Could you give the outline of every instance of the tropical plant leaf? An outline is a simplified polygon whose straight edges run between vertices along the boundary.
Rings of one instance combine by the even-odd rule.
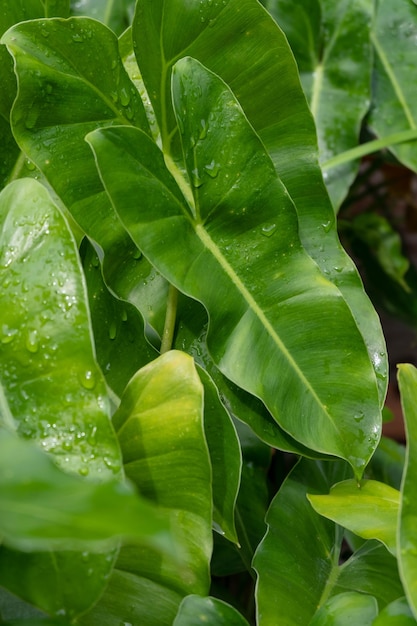
[[[372,38],[375,54],[375,64],[373,82],[373,103],[368,122],[371,129],[381,138],[396,132],[412,129],[417,130],[417,81],[413,79],[413,69],[415,65],[416,53],[415,39],[417,35],[417,7],[409,0],[394,5],[386,1],[378,2],[372,33]],[[390,149],[395,156],[410,169],[417,170],[416,145],[415,141],[394,145]]]
[[[129,383],[114,419],[122,450],[126,474],[134,482],[140,493],[156,503],[170,515],[173,537],[182,561],[179,566],[177,558],[157,555],[154,550],[129,545],[121,550],[115,569],[103,597],[94,609],[82,620],[81,624],[119,624],[121,619],[129,623],[145,623],[150,626],[171,625],[183,597],[190,594],[207,595],[209,583],[209,564],[212,547],[212,503],[210,462],[203,427],[203,389],[191,356],[171,350],[140,370]]]
[[[361,473],[379,438],[380,419],[374,375],[365,347],[339,291],[323,277],[302,248],[298,239],[295,212],[259,139],[253,132],[232,94],[221,80],[192,59],[185,59],[177,64],[173,77],[173,90],[176,113],[183,132],[184,156],[192,186],[185,188],[186,200],[165,166],[162,153],[147,135],[137,129],[123,127],[98,130],[89,136],[105,186],[122,221],[137,245],[162,274],[182,291],[203,303],[208,310],[212,335],[208,335],[208,348],[219,369],[236,384],[262,399],[281,427],[304,445],[315,450],[348,458],[357,474]],[[345,387],[346,365],[352,359],[349,394]],[[128,191],[120,176],[122,169],[131,182]],[[205,122],[204,135],[200,136],[202,118]],[[136,200],[143,197],[139,211]],[[306,432],[306,418],[312,426]],[[336,391],[341,382],[344,391]]]
[[[316,511],[365,539],[377,539],[386,545],[386,546],[395,557],[397,551],[396,546],[397,523],[400,500],[400,492],[386,484],[371,480],[364,480],[359,484],[352,480],[348,480],[332,486],[329,495],[309,495],[308,499]]]
[[[93,247],[85,240],[82,251],[84,272],[87,286],[92,325],[93,329],[98,362],[110,388],[120,397],[130,379],[138,370],[156,357],[157,353],[145,339],[145,331],[143,319],[135,307],[129,303],[115,297],[109,290],[104,281],[98,256]]]
[[[415,618],[417,619],[417,535],[416,524],[417,514],[415,494],[415,487],[417,476],[417,438],[417,414],[416,405],[417,383],[417,369],[410,364],[399,364],[398,380],[405,423],[407,444],[405,465],[401,489],[402,496],[400,507],[398,542],[398,565],[406,596]]]
[[[287,36],[297,62],[303,87],[316,123],[319,145],[320,162],[324,163],[329,159],[356,146],[359,140],[359,133],[363,117],[369,108],[371,97],[370,91],[372,63],[370,31],[373,8],[372,2],[337,0],[305,0],[295,3],[290,0],[266,0],[264,4]],[[339,207],[358,171],[358,162],[351,161],[339,167],[324,171],[325,181],[335,209]]]
[[[3,39],[14,58],[19,90],[12,114],[13,131],[21,149],[41,171],[79,225],[89,237],[99,243],[106,255],[104,262],[106,281],[120,298],[139,304],[138,287],[144,280],[150,281],[151,267],[142,259],[138,260],[138,251],[122,227],[111,208],[97,173],[91,153],[84,140],[85,134],[101,125],[112,124],[136,124],[149,133],[149,127],[141,98],[125,71],[119,55],[117,38],[109,29],[95,19],[81,18],[36,20],[16,25],[5,34]]]
[[[95,483],[65,473],[58,469],[52,460],[32,443],[20,439],[16,435],[0,429],[0,532],[5,544],[24,550],[67,549],[101,551],[118,545],[118,535],[146,543],[152,543],[152,539],[168,529],[168,524],[149,504],[139,498],[131,486],[118,481]]]
[[[414,626],[417,622],[414,618],[407,602],[406,598],[400,598],[385,607],[380,613],[377,618],[373,623],[373,626]]]
[[[80,3],[73,0],[71,8],[71,14],[75,16],[87,16],[100,21],[110,28],[118,35],[122,33],[129,25],[129,9],[134,4],[134,0],[119,0],[116,2],[113,0],[84,0]]]
[[[355,624],[361,624],[361,626],[372,626],[378,613],[378,605],[374,597],[356,592],[345,592],[329,599],[318,611],[309,624],[309,626],[348,626]]]
[[[256,552],[253,565],[258,575],[256,594],[258,626],[272,624],[278,614],[287,626],[309,624],[314,615],[330,596],[332,589],[332,581],[336,581],[342,536],[341,529],[315,512],[306,499],[306,493],[319,493],[329,488],[335,475],[342,477],[347,468],[336,463],[335,472],[332,476],[327,475],[326,466],[318,462],[302,460],[291,472],[270,505],[266,519],[268,530]]]
[[[247,621],[231,606],[220,600],[210,597],[202,597],[195,595],[190,595],[185,598],[181,604],[177,615],[172,626],[196,626],[199,624],[205,624],[209,626],[249,626]]]
[[[109,408],[105,384],[95,359],[85,287],[75,242],[64,219],[52,201],[46,189],[35,180],[23,179],[9,185],[0,195],[0,286],[3,306],[0,314],[1,344],[0,376],[2,384],[2,423],[22,436],[36,441],[53,456],[60,467],[69,472],[109,481],[121,476],[121,455],[109,416]],[[105,578],[112,566],[113,555],[109,553],[84,557],[79,553],[40,553],[33,555],[19,553],[3,548],[0,561],[0,579],[2,584],[19,595],[52,613],[67,612],[70,617],[86,609],[101,593]],[[88,570],[97,572],[96,576],[89,575]],[[43,568],[44,576],[38,576]]]
[[[204,430],[209,451],[212,470],[213,511],[213,520],[215,524],[215,528],[229,540],[238,544],[238,538],[236,532],[234,514],[236,501],[239,489],[242,463],[241,452],[236,430],[230,417],[220,400],[218,390],[207,372],[201,368],[197,368],[198,373],[204,388]]]
[[[400,490],[401,483],[405,459],[405,446],[387,437],[382,437],[376,451],[367,470],[370,474],[370,478],[390,485],[396,489]]]
[[[180,139],[171,101],[170,78],[172,67],[179,58],[189,56],[195,58],[217,74],[228,84],[239,100],[250,122],[263,141],[273,160],[277,172],[291,196],[298,214],[300,238],[305,248],[326,276],[338,286],[351,309],[365,341],[376,372],[381,406],[384,402],[387,385],[387,355],[379,320],[365,293],[358,272],[338,241],[334,211],[324,185],[318,161],[317,137],[313,119],[300,84],[297,68],[286,38],[275,22],[256,0],[228,0],[191,3],[184,0],[157,0],[151,3],[144,0],[138,0],[132,28],[133,47],[147,92],[152,103],[161,134],[165,154],[174,159],[181,159]]]

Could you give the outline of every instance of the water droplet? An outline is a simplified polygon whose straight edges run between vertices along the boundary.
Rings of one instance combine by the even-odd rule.
[[[261,230],[262,234],[267,237],[268,237],[272,236],[275,232],[277,228],[277,226],[275,223],[271,223],[273,224],[264,225]]]
[[[357,422],[359,422],[363,420],[364,418],[364,414],[362,411],[355,415],[354,416],[354,420]]]
[[[126,322],[128,318],[128,315],[126,309],[123,309],[121,313],[121,318],[123,322]]]
[[[33,129],[36,123],[39,116],[39,112],[37,109],[31,108],[28,113],[25,120],[25,124],[26,128],[30,130]]]
[[[137,248],[136,248],[133,253],[132,255],[135,260],[139,260],[142,256],[142,255],[141,251]]]
[[[90,390],[94,388],[96,383],[94,372],[90,370],[87,370],[80,374],[79,379],[82,386],[86,389]]]
[[[334,270],[339,273],[342,272],[343,268],[340,266],[334,266]]]
[[[9,327],[7,324],[3,324],[2,329],[1,343],[3,344],[7,344],[13,341],[18,331],[19,330]]]
[[[48,83],[45,88],[47,94],[51,94],[53,90],[53,86],[49,83]]]
[[[72,40],[77,43],[79,43],[83,42],[83,38],[81,34],[77,33],[76,33],[72,36]]]
[[[192,169],[192,183],[195,188],[198,188],[202,186],[203,184],[203,182],[200,176],[197,168],[196,167],[193,171]]]
[[[200,122],[202,128],[201,129],[199,137],[200,140],[204,140],[205,139],[207,135],[208,127],[207,123],[205,119],[201,119]]]
[[[116,338],[117,334],[117,326],[115,322],[112,322],[109,327],[109,331],[108,332],[110,340],[114,340]]]
[[[129,105],[130,101],[130,95],[129,90],[124,87],[120,90],[120,101],[122,105],[122,106],[126,107]]]
[[[211,178],[216,178],[219,172],[220,168],[220,164],[216,163],[213,159],[210,164],[206,165],[205,164],[205,169]]]
[[[28,351],[32,353],[36,353],[39,349],[39,339],[37,330],[33,330],[29,331],[26,338],[26,342],[25,344]]]
[[[332,224],[331,220],[325,221],[327,222],[322,223],[322,227],[326,233],[330,231]]]
[[[85,466],[80,467],[78,471],[81,476],[87,476],[89,474],[89,470],[88,466],[84,465]]]

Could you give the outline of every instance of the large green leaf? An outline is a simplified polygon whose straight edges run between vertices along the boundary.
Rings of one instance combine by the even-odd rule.
[[[176,113],[183,132],[184,156],[191,185],[185,188],[186,200],[165,166],[162,153],[146,134],[137,129],[123,127],[98,130],[89,136],[105,186],[122,221],[137,245],[165,277],[182,291],[202,302],[210,314],[208,348],[220,370],[235,383],[262,399],[282,428],[307,447],[348,458],[358,476],[371,455],[379,437],[380,422],[377,393],[372,369],[363,341],[339,292],[320,272],[302,248],[297,235],[297,223],[294,209],[261,143],[251,128],[230,91],[220,79],[192,59],[185,59],[177,64],[173,77],[173,90]],[[201,120],[205,120],[204,134],[201,134]],[[345,373],[349,366],[349,385]]]
[[[337,484],[332,487],[328,495],[309,495],[309,500],[316,511],[320,514],[332,520],[365,539],[377,539],[385,544],[392,554],[396,555],[396,543],[397,525],[400,497],[399,491],[383,483],[371,480],[364,480],[358,485],[355,481],[349,480]]]
[[[400,507],[400,516],[398,536],[398,543],[399,553],[398,557],[400,574],[404,585],[405,593],[415,618],[417,618],[417,529],[416,525],[417,515],[417,503],[415,495],[415,488],[417,477],[417,411],[416,407],[417,385],[417,369],[408,363],[399,365],[398,379],[406,428],[406,437],[407,445],[405,466],[401,488],[402,496]]]
[[[84,140],[85,134],[99,126],[113,124],[136,124],[149,132],[145,111],[140,96],[125,71],[119,55],[117,37],[97,20],[81,18],[37,20],[16,25],[4,35],[3,39],[14,58],[19,90],[12,114],[13,131],[20,147],[41,171],[83,230],[102,247],[106,254],[105,263],[106,279],[118,296],[137,303],[137,290],[143,274],[147,278],[151,270],[145,261],[138,262],[138,252],[113,212],[100,182],[91,153]]]
[[[248,622],[231,606],[215,598],[190,595],[185,598],[181,604],[177,615],[172,626],[197,626],[200,624],[205,624],[209,626],[248,626]]]
[[[85,286],[75,243],[64,219],[41,184],[31,179],[23,179],[10,184],[0,195],[0,287],[3,304],[0,315],[1,343],[0,376],[2,387],[2,422],[24,437],[36,440],[65,471],[101,479],[114,479],[121,471],[121,455],[109,417],[109,408],[104,380],[95,360]],[[3,548],[0,561],[0,581],[8,588],[52,613],[67,612],[70,616],[87,608],[101,592],[107,575],[112,566],[112,554],[106,554],[82,557],[79,553],[48,553],[32,555],[10,551]],[[96,571],[96,576],[87,573]]]
[[[171,625],[183,597],[190,594],[207,595],[209,583],[209,564],[212,546],[211,524],[212,518],[211,468],[203,427],[203,388],[191,357],[178,351],[170,351],[140,370],[129,383],[114,419],[122,450],[126,473],[142,493],[169,513],[174,540],[182,560],[179,564],[177,558],[157,555],[154,550],[129,546],[121,550],[114,573],[101,601],[83,620],[83,624],[119,625],[121,619],[131,623],[145,623],[150,626]]]
[[[380,0],[377,4],[376,17],[372,33],[372,40],[375,52],[375,65],[373,83],[373,104],[369,120],[370,128],[380,137],[408,129],[417,130],[417,81],[414,76],[414,70],[417,52],[416,44],[417,28],[417,8],[411,0],[405,0],[394,4],[388,0]],[[395,145],[390,149],[400,161],[413,170],[417,170],[416,141]]]
[[[25,441],[2,429],[0,435],[0,535],[7,544],[24,550],[71,549],[98,551],[117,545],[117,537],[121,535],[147,543],[164,530],[168,530],[168,526],[152,507],[137,496],[131,486],[117,481],[101,483],[86,481],[80,477],[66,474],[59,470],[50,458],[30,442]]]
[[[325,163],[328,159],[358,145],[361,122],[369,107],[372,61],[370,37],[370,28],[373,9],[373,1],[353,0],[303,0],[297,3],[290,0],[267,0],[263,3],[286,34],[297,61],[303,87],[316,122],[319,144],[320,163]],[[340,206],[358,170],[358,162],[350,162],[325,172],[325,181],[335,208]]]
[[[164,151],[175,159],[181,159],[180,139],[171,102],[170,78],[172,66],[181,57],[192,56],[223,78],[237,96],[249,120],[269,152],[279,175],[294,201],[299,220],[299,233],[303,245],[324,273],[338,286],[351,309],[364,338],[377,375],[381,406],[384,400],[387,384],[387,356],[379,320],[364,291],[356,269],[338,241],[334,212],[324,185],[318,162],[317,138],[313,119],[300,84],[296,64],[286,38],[271,17],[256,0],[233,0],[190,2],[183,0],[138,0],[133,25],[133,43],[141,74],[153,106],[161,132]],[[206,133],[200,122],[199,133]]]

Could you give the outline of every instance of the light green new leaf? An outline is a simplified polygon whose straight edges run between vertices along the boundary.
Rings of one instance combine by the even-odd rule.
[[[150,626],[171,626],[182,598],[190,594],[207,595],[209,585],[209,564],[212,547],[212,513],[211,468],[203,427],[203,388],[191,357],[179,351],[169,351],[139,371],[129,383],[114,419],[122,451],[126,474],[135,483],[140,493],[156,503],[169,514],[174,541],[178,549],[180,559],[156,554],[154,550],[129,546],[121,550],[114,573],[100,603],[83,619],[82,624],[100,624],[104,626],[118,624],[122,621]]]
[[[309,500],[316,511],[365,539],[377,539],[386,545],[392,554],[396,556],[396,539],[398,515],[400,499],[400,492],[386,484],[371,480],[364,480],[359,484],[351,479],[332,486],[329,495],[308,495]]]
[[[59,470],[50,458],[32,443],[25,441],[2,429],[0,433],[0,534],[6,544],[24,550],[36,550],[57,549],[99,551],[117,546],[118,537],[122,535],[140,542],[148,543],[169,527],[165,520],[147,503],[138,497],[130,485],[114,481],[101,483],[87,481],[79,477],[66,474]]]
[[[205,305],[210,317],[208,348],[219,369],[236,384],[262,399],[280,426],[306,447],[347,458],[359,476],[379,439],[380,419],[374,373],[361,337],[339,291],[325,279],[303,249],[297,236],[297,221],[293,206],[262,144],[251,128],[231,92],[221,80],[192,59],[185,59],[177,63],[173,77],[173,96],[184,145],[184,156],[191,185],[187,186],[177,169],[176,174],[187,200],[165,166],[162,153],[146,134],[136,129],[123,127],[102,129],[87,136],[95,153],[104,184],[123,223],[144,254],[170,282]]]
[[[373,626],[415,626],[417,622],[414,618],[407,602],[406,598],[400,598],[386,606],[380,613],[373,623]]]
[[[377,4],[376,16],[372,33],[372,40],[375,52],[375,64],[373,82],[373,104],[368,122],[373,131],[381,138],[394,133],[407,130],[417,130],[417,81],[414,75],[417,53],[416,41],[417,33],[417,6],[410,0],[393,3],[388,0],[380,0]],[[417,171],[416,140],[396,145],[390,148],[394,155],[409,168]]]
[[[201,624],[208,626],[249,626],[248,623],[238,611],[231,606],[220,600],[210,597],[202,597],[195,595],[190,595],[185,598],[181,604],[177,615],[172,626],[197,626]]]
[[[191,2],[184,0],[138,0],[132,29],[134,50],[145,86],[152,102],[161,133],[164,148],[174,159],[181,158],[179,133],[172,107],[170,92],[170,79],[172,67],[180,57],[191,56],[216,73],[228,84],[237,97],[250,122],[261,138],[271,156],[277,172],[290,194],[298,213],[300,238],[304,247],[326,276],[338,286],[353,313],[356,322],[363,336],[376,372],[381,406],[384,402],[387,384],[387,359],[385,345],[378,317],[365,293],[358,272],[338,241],[334,211],[325,188],[318,162],[317,137],[313,119],[300,84],[296,63],[285,36],[272,18],[256,0],[231,0]],[[205,130],[202,126],[199,131],[204,134]]]
[[[371,0],[303,0],[297,3],[290,0],[267,0],[263,3],[286,34],[297,61],[301,80],[315,120],[318,134],[320,162],[324,163],[329,159],[358,145],[361,122],[369,107],[371,97],[370,92],[372,61],[370,32],[373,4]],[[340,206],[358,170],[358,161],[325,171],[325,181],[335,208]]]
[[[352,626],[352,624],[363,626],[372,626],[374,620],[378,613],[378,605],[374,597],[356,592],[346,592],[330,598],[321,608],[309,623],[309,626]]]
[[[25,437],[36,441],[53,456],[63,470],[81,475],[114,480],[121,471],[121,455],[111,423],[105,383],[95,359],[85,287],[76,246],[64,219],[41,184],[31,179],[22,179],[9,185],[0,195],[0,290],[2,305],[0,316],[0,378],[3,390],[1,401],[3,424]],[[31,555],[11,551],[3,548],[0,560],[0,579],[2,584],[14,592],[52,613],[66,612],[72,616],[86,609],[101,593],[105,578],[112,566],[112,554],[82,557],[80,553],[50,553]],[[90,569],[96,576],[88,575]]]
[[[402,497],[400,507],[400,515],[398,537],[398,543],[399,549],[398,560],[400,575],[403,583],[406,596],[415,618],[417,618],[417,501],[415,495],[415,489],[417,478],[417,408],[416,404],[417,392],[417,369],[410,364],[399,364],[398,380],[406,429],[406,438],[407,444],[405,465],[401,489]]]

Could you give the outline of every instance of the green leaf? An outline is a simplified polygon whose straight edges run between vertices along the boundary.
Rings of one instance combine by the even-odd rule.
[[[169,529],[167,525],[151,506],[139,498],[131,486],[117,481],[102,483],[86,481],[79,477],[66,474],[59,470],[50,458],[33,444],[22,440],[7,431],[0,430],[0,533],[5,543],[23,550],[68,549],[98,551],[116,546],[120,535],[146,543],[152,542],[152,538]]]
[[[405,446],[387,437],[382,437],[373,457],[370,464],[367,469],[370,473],[371,478],[387,484],[399,490],[401,483],[405,459]]]
[[[336,581],[342,534],[332,523],[317,514],[306,499],[306,493],[317,492],[330,487],[332,476],[326,475],[326,466],[316,462],[302,460],[292,471],[271,503],[266,519],[268,530],[256,552],[253,565],[258,575],[258,580],[256,593],[258,625],[262,626],[272,624],[278,614],[287,626],[308,624],[320,606],[327,600]],[[346,472],[342,467],[336,464],[336,472]]]
[[[119,0],[116,2],[113,0],[84,0],[80,3],[73,0],[71,9],[71,14],[75,16],[87,16],[100,21],[113,30],[116,34],[120,34],[126,29],[129,24],[129,8],[134,4],[134,0]]]
[[[228,413],[221,402],[217,388],[207,372],[201,368],[197,368],[198,373],[204,388],[204,430],[209,451],[212,470],[213,509],[213,519],[216,529],[229,540],[238,543],[235,526],[234,511],[239,488],[242,462],[239,442],[235,428]]]
[[[365,539],[377,539],[386,545],[392,554],[396,556],[396,541],[397,525],[400,497],[400,492],[386,484],[371,480],[364,480],[359,484],[352,480],[348,480],[332,486],[329,495],[309,495],[308,499],[316,511]]]
[[[373,626],[415,626],[416,622],[408,605],[406,598],[400,598],[385,607],[383,611],[378,615],[377,619],[373,622]]]
[[[271,156],[277,172],[295,204],[299,221],[299,235],[305,248],[326,276],[338,286],[352,312],[365,341],[376,372],[381,406],[384,402],[387,385],[387,356],[379,319],[365,293],[358,272],[338,241],[334,211],[325,188],[318,162],[317,138],[313,119],[300,84],[297,67],[286,38],[271,17],[256,0],[223,0],[219,2],[190,2],[183,0],[158,0],[151,3],[144,0],[138,0],[132,29],[134,49],[143,80],[152,103],[161,132],[164,151],[176,159],[181,159],[180,139],[171,103],[170,77],[172,66],[180,57],[191,56],[222,77],[236,95],[252,126],[259,135]]]
[[[209,585],[209,564],[212,547],[211,523],[212,519],[211,467],[203,428],[203,389],[191,357],[178,351],[169,351],[139,371],[129,383],[114,419],[122,450],[126,473],[141,493],[169,513],[173,537],[181,559],[157,555],[154,550],[129,546],[122,549],[108,587],[98,605],[83,619],[82,624],[118,624],[122,621],[159,626],[172,624],[182,598],[190,594],[207,595]]]
[[[92,325],[93,329],[98,362],[109,386],[117,395],[121,396],[129,380],[138,370],[156,357],[157,353],[146,340],[143,319],[135,308],[129,303],[115,297],[108,289],[103,279],[99,259],[93,247],[85,240],[82,252],[83,258],[83,265],[87,286]]]
[[[46,189],[34,180],[24,179],[11,184],[0,194],[0,287],[3,305],[0,314],[1,346],[0,375],[3,391],[1,400],[3,425],[16,430],[21,436],[35,440],[52,455],[61,468],[72,473],[109,480],[121,475],[121,455],[109,417],[109,408],[105,384],[95,360],[86,293],[76,246],[65,220],[52,202]],[[3,548],[0,561],[0,580],[7,588],[52,613],[67,612],[71,616],[86,609],[102,591],[105,578],[112,566],[112,555],[108,553],[85,558],[79,553],[49,553],[33,555],[14,552]],[[88,574],[88,570],[97,572],[95,578]],[[21,569],[25,569],[25,579],[21,575]]]
[[[296,59],[303,87],[316,122],[319,145],[320,162],[325,162],[330,158],[358,145],[361,122],[369,107],[372,60],[370,36],[370,27],[374,3],[361,0],[304,0],[295,3],[290,0],[267,0],[264,4],[286,34]],[[339,207],[357,173],[359,161],[351,162],[325,172],[325,182],[335,208]]]
[[[247,621],[232,607],[224,602],[215,598],[209,597],[202,597],[195,595],[190,595],[185,598],[181,604],[177,615],[172,626],[197,626],[200,624],[205,624],[209,626],[249,626]]]
[[[375,63],[373,83],[373,100],[371,112],[368,122],[372,130],[380,137],[409,129],[417,130],[417,82],[413,76],[416,52],[415,45],[415,38],[417,34],[417,7],[409,0],[394,4],[386,1],[378,2],[372,35],[372,40],[375,53]],[[416,171],[417,163],[415,148],[416,140],[390,147],[393,154],[406,166]]]
[[[149,132],[148,122],[140,96],[126,73],[119,55],[117,37],[99,21],[80,17],[67,20],[36,20],[16,25],[4,35],[2,41],[13,55],[18,82],[18,97],[12,111],[13,130],[20,147],[41,171],[85,233],[99,244],[106,254],[104,274],[107,282],[120,297],[137,303],[138,269],[138,252],[112,210],[102,186],[90,151],[84,140],[85,134],[99,126],[110,124],[136,124]],[[142,262],[146,267],[144,273],[147,277],[151,270],[146,262]]]
[[[415,402],[417,390],[417,369],[410,364],[399,364],[398,380],[404,417],[405,421],[407,446],[406,451],[406,458],[401,489],[402,499],[401,499],[398,537],[399,549],[398,562],[400,574],[403,583],[406,596],[415,618],[417,618],[417,532],[416,528],[417,512],[417,507],[415,495],[415,486],[417,478],[417,411]]]
[[[362,626],[372,626],[378,613],[378,605],[374,597],[355,592],[345,592],[329,599],[318,611],[309,624],[309,626],[350,626],[353,624],[359,624]]]
[[[192,59],[185,59],[177,64],[173,77],[173,89],[176,111],[183,134],[185,162],[192,185],[186,188],[187,202],[167,170],[160,150],[145,134],[136,129],[123,127],[98,130],[89,136],[105,186],[120,217],[136,244],[164,276],[182,291],[203,303],[210,315],[209,351],[221,371],[239,386],[261,398],[282,428],[305,446],[349,459],[355,472],[361,473],[379,438],[380,419],[374,375],[365,347],[339,291],[324,278],[302,248],[297,236],[297,223],[294,210],[259,139],[253,132],[234,97],[221,80]],[[346,368],[350,361],[349,392],[346,387]],[[143,198],[140,213],[136,209],[136,197]],[[201,120],[205,120],[204,136],[200,137]],[[128,174],[130,182],[128,190],[123,181]],[[282,383],[277,387],[277,371]],[[312,426],[305,430],[306,418]]]

